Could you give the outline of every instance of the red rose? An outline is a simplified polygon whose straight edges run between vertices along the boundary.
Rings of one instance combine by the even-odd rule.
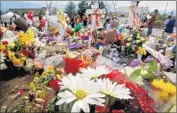
[[[125,113],[125,111],[123,110],[112,110],[112,113]]]
[[[68,73],[76,74],[79,70],[81,68],[85,68],[89,65],[85,63],[81,60],[76,59],[72,58],[65,58],[65,72]]]
[[[106,113],[110,111],[108,106],[103,106],[105,107],[101,106],[96,106],[97,113],[98,111],[99,113],[102,112]],[[103,110],[104,110],[104,111],[103,112]]]
[[[60,87],[58,83],[59,83],[59,80],[55,79],[56,80],[52,80],[49,82],[49,86],[53,88],[55,91],[59,91],[60,89]]]
[[[8,45],[8,41],[3,41],[2,44],[4,45]]]

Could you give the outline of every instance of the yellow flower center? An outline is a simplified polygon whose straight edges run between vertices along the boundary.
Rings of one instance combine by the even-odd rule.
[[[84,99],[82,98],[86,97],[86,93],[82,90],[77,90],[75,96],[79,99]]]
[[[112,96],[112,91],[110,91],[102,90],[101,92],[106,95],[111,96]]]

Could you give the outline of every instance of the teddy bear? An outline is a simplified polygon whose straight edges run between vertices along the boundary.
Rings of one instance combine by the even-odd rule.
[[[102,36],[104,44],[109,44],[114,42],[116,38],[117,34],[117,31],[114,27],[114,29],[106,31],[104,31],[102,32]]]

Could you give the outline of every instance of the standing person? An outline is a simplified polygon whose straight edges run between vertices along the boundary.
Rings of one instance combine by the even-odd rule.
[[[90,13],[88,16],[88,24],[92,24],[92,15]]]
[[[87,18],[84,14],[83,21],[83,26],[86,27],[87,25]]]
[[[163,24],[165,30],[166,26],[172,18],[172,16],[168,16],[167,20],[166,18],[164,22]]]
[[[167,24],[165,30],[166,33],[168,33],[172,34],[173,32],[173,30],[174,26],[175,28],[176,20],[174,16]]]
[[[75,27],[75,23],[74,18],[72,18],[70,24],[73,29]]]
[[[111,29],[111,23],[110,19],[106,19],[106,20],[103,26],[104,26],[104,29],[109,30]]]
[[[44,16],[40,16],[39,18],[40,24],[40,30],[44,29],[46,26],[46,20],[42,17]]]
[[[148,29],[147,36],[149,36],[153,33],[152,32],[155,22],[156,18],[156,14],[157,15],[159,11],[157,9],[154,11],[155,12],[151,14],[151,18],[149,22],[148,23]]]

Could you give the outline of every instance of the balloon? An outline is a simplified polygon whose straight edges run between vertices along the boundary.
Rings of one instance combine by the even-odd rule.
[[[120,34],[121,33],[122,33],[124,29],[124,26],[122,24],[121,27],[120,25],[118,29]]]
[[[27,17],[31,20],[32,20],[34,15],[33,11],[30,11],[27,13]]]
[[[78,24],[74,27],[74,31],[77,32],[82,29],[83,25],[84,24]]]

